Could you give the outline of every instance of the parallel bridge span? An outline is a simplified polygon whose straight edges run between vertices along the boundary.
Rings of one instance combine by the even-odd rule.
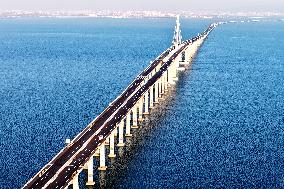
[[[115,141],[115,136],[118,136],[117,146],[124,147],[124,137],[128,137],[132,136],[130,128],[137,129],[139,121],[143,121],[143,115],[149,114],[149,108],[154,107],[154,103],[158,104],[159,99],[166,93],[168,87],[175,84],[178,79],[178,72],[185,69],[184,65],[189,64],[200,46],[212,30],[221,23],[213,23],[201,34],[188,40],[181,42],[181,38],[180,25],[178,16],[173,45],[156,58],[145,70],[141,72],[131,84],[95,119],[64,148],[45,166],[31,179],[23,186],[23,189],[32,189],[45,188],[52,189],[68,187],[71,183],[75,189],[79,189],[78,179],[78,175],[84,168],[88,169],[88,180],[87,185],[94,185],[93,174],[93,156],[100,155],[100,165],[98,169],[102,171],[106,170],[105,157],[105,145],[110,144],[110,158],[115,157],[114,147]],[[130,125],[131,113],[132,114],[133,126]],[[124,136],[124,130],[126,131]]]

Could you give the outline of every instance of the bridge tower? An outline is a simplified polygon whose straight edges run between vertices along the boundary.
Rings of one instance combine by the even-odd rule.
[[[180,22],[179,19],[180,17],[181,16],[177,15],[176,20],[176,24],[174,34],[173,40],[172,42],[176,49],[181,43],[182,41],[182,39],[180,26]]]

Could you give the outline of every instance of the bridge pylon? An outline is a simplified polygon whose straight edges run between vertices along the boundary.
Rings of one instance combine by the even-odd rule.
[[[174,35],[172,43],[175,47],[176,49],[180,44],[181,46],[182,41],[182,38],[180,24],[180,15],[177,15],[176,20],[176,24],[175,28]]]

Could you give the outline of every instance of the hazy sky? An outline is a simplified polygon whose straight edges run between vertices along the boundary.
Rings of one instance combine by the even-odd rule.
[[[105,9],[114,10],[169,10],[174,11],[179,10],[190,11],[188,10],[203,11],[269,11],[273,11],[284,12],[284,0],[0,0],[0,10],[43,10],[43,11],[54,10],[107,10]]]

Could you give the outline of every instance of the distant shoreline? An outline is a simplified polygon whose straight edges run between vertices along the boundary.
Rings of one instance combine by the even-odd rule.
[[[14,10],[10,11],[0,11],[0,18],[116,18],[120,19],[125,18],[174,18],[178,14],[184,18],[198,18],[205,19],[228,18],[248,18],[259,19],[271,17],[284,17],[284,13],[270,12],[238,12],[234,13],[226,12],[215,12],[217,13],[209,12],[198,12],[188,11],[172,12],[150,11],[69,11],[71,12],[65,11],[46,12],[42,11],[31,11]]]

